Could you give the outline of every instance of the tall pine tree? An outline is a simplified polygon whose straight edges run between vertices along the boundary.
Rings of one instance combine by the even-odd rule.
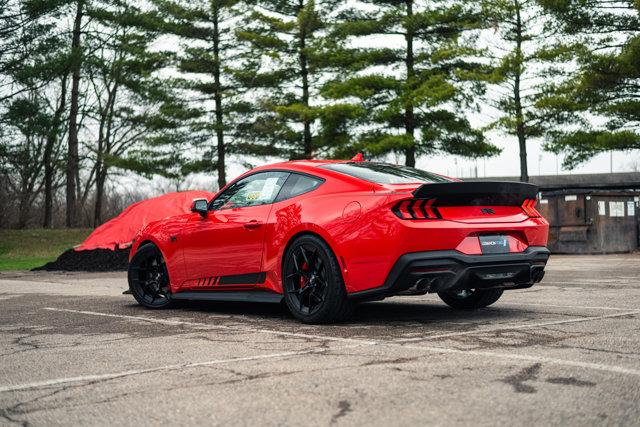
[[[578,67],[575,77],[558,86],[554,94],[542,101],[541,106],[557,114],[556,130],[551,133],[547,148],[553,151],[566,153],[564,164],[568,167],[573,167],[589,159],[596,154],[612,150],[623,150],[640,149],[640,2],[631,0],[595,0],[591,1],[573,0],[540,0],[546,10],[555,16],[556,27],[563,31],[565,36],[565,50],[571,53]]]
[[[251,118],[251,122],[237,129],[243,140],[237,148],[248,154],[270,154],[292,159],[311,158],[320,155],[328,155],[342,145],[350,142],[349,125],[360,113],[360,107],[344,103],[329,103],[320,96],[321,85],[331,71],[331,64],[328,60],[328,46],[331,42],[327,32],[338,2],[331,0],[322,1],[306,0],[265,0],[260,2],[251,15],[250,23],[237,31],[238,38],[250,48],[244,56],[243,69],[236,76],[254,99],[253,108],[246,112]]]
[[[500,151],[485,140],[481,131],[473,128],[461,109],[475,104],[485,87],[484,81],[490,74],[490,68],[478,58],[479,53],[473,46],[472,33],[483,25],[482,14],[476,2],[433,0],[418,1],[414,0],[365,0],[344,12],[333,34],[345,42],[333,54],[333,59],[345,69],[345,76],[325,84],[325,96],[354,102],[363,114],[359,119],[357,145],[349,147],[351,151],[362,150],[375,157],[391,152],[404,154],[406,166],[415,166],[417,156],[439,152],[472,157],[492,155]]]
[[[551,118],[555,116],[539,106],[540,102],[550,91],[550,82],[560,81],[564,73],[562,67],[553,65],[554,60],[563,58],[564,51],[555,44],[557,33],[546,26],[549,17],[539,5],[537,0],[488,0],[486,4],[487,19],[494,24],[490,37],[495,41],[489,48],[497,64],[495,71],[497,86],[491,87],[496,91],[489,94],[490,103],[502,114],[489,128],[497,129],[516,137],[519,149],[520,171],[520,178],[524,183],[530,179],[527,162],[527,145],[533,139],[545,136],[550,130]]]
[[[189,161],[185,158],[184,172],[216,171],[220,189],[226,184],[226,164],[229,151],[233,151],[234,129],[243,118],[244,104],[238,98],[239,87],[234,77],[238,54],[238,45],[233,29],[242,24],[242,18],[246,13],[246,7],[242,0],[156,0],[154,2],[163,20],[162,31],[179,37],[180,47],[177,53],[177,67],[181,74],[180,78],[174,78],[173,82],[179,99],[172,103],[172,111],[187,120],[182,122],[190,135],[191,143],[197,151],[202,154],[202,158]]]

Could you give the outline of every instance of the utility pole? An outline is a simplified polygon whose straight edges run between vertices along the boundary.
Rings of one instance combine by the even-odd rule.
[[[611,150],[610,153],[610,173],[613,173],[613,150]]]
[[[539,154],[538,159],[538,176],[542,175],[541,174],[541,166],[542,154]]]

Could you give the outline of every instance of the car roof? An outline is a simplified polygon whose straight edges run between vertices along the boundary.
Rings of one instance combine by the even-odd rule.
[[[321,160],[310,159],[306,160],[295,160],[263,165],[252,169],[246,172],[234,180],[235,181],[244,177],[260,171],[281,170],[304,173],[326,179],[337,179],[344,182],[348,182],[363,186],[377,186],[377,184],[368,182],[359,178],[321,167],[328,164],[347,163],[354,162],[351,160]]]
[[[361,178],[322,167],[329,164],[336,164],[357,163],[357,160],[334,160],[312,159],[306,159],[304,160],[297,160],[287,161],[264,165],[251,169],[232,181],[233,182],[244,177],[261,171],[280,170],[305,173],[325,179],[330,178],[359,185],[387,188],[391,185],[394,189],[398,186],[416,185],[415,183],[409,184],[394,184],[384,185],[379,183],[371,182]],[[453,181],[459,180],[438,174],[434,174]]]
[[[254,172],[262,170],[281,169],[305,172],[314,173],[325,175],[327,170],[319,167],[327,164],[344,163],[349,163],[349,160],[314,160],[310,159],[308,160],[296,160],[281,162],[260,166],[253,169],[249,172]]]

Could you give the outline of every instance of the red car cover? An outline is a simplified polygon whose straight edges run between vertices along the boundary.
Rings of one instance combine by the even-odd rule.
[[[207,191],[194,190],[194,191],[175,192],[138,202],[129,206],[119,215],[95,229],[81,245],[75,247],[75,251],[89,250],[101,248],[106,249],[126,248],[130,246],[132,241],[138,232],[150,222],[172,216],[190,212],[190,207],[193,200],[199,198],[211,199],[215,194]]]

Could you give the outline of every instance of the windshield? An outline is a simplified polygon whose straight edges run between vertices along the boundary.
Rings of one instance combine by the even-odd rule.
[[[404,166],[383,163],[367,162],[350,162],[348,163],[334,163],[321,166],[323,168],[339,172],[368,181],[380,184],[428,183],[449,182],[450,180],[441,176],[415,168]]]

